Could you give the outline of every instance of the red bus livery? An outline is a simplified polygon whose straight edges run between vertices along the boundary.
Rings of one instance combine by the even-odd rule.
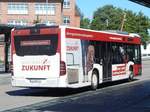
[[[62,26],[33,26],[35,27],[30,27],[13,29],[11,38],[12,58],[13,63],[12,84],[13,86],[26,87],[55,87],[62,88],[60,87],[73,88],[77,88],[86,86],[90,86],[94,89],[96,89],[98,85],[104,82],[120,80],[124,79],[128,79],[132,80],[136,76],[141,75],[141,52],[140,48],[141,40],[139,35],[133,34],[123,34],[116,32],[100,31],[88,30],[79,28],[75,28]]]

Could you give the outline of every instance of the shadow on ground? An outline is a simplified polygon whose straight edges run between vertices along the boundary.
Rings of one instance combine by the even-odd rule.
[[[8,91],[5,93],[11,96],[30,96],[45,97],[60,97],[67,96],[71,95],[85,92],[90,91],[91,91],[90,87],[85,87],[76,89],[66,88],[43,88],[45,89],[41,88],[27,88],[21,89],[23,88],[16,90],[12,91]],[[104,83],[99,85],[98,89],[100,90],[102,88],[109,87],[117,85],[127,83],[131,83],[127,80],[123,80],[119,81],[111,82]],[[137,79],[133,80],[136,81],[137,81]]]

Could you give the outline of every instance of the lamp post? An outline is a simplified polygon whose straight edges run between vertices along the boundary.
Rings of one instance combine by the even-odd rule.
[[[48,21],[48,0],[46,0],[46,24]]]
[[[109,21],[108,19],[105,20],[106,24],[106,29],[108,29]]]
[[[121,27],[120,31],[123,31],[124,24],[126,19],[126,13],[124,13],[121,25]]]

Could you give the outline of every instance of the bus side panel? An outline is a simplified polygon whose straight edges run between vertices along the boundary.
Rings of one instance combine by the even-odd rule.
[[[68,38],[66,40],[67,58],[67,68],[68,80],[69,86],[74,87],[75,87],[77,84],[79,88],[80,87],[87,86],[91,84],[91,77],[94,69],[97,70],[100,79],[100,83],[102,83],[102,65],[100,65],[102,59],[101,54],[101,42],[92,41],[76,39]]]
[[[127,69],[128,69],[126,65],[127,64],[114,64],[116,65],[112,65],[112,81],[118,80],[125,79],[129,77],[127,73]]]

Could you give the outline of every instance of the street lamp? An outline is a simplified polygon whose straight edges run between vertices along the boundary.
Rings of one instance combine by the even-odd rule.
[[[121,27],[120,31],[123,31],[124,24],[126,19],[126,13],[124,11],[123,19],[122,20]]]
[[[48,21],[48,0],[46,0],[46,24]]]
[[[105,20],[106,24],[107,29],[108,28],[109,22],[109,20],[107,19]]]

